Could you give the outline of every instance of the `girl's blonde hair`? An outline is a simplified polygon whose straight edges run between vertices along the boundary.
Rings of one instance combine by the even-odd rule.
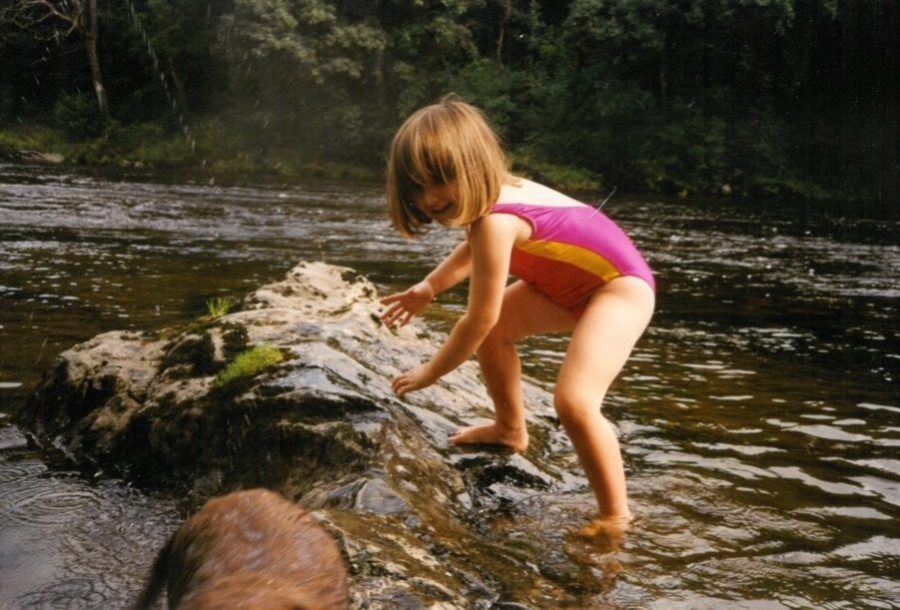
[[[438,103],[421,108],[409,117],[398,130],[391,145],[387,168],[387,195],[390,217],[395,228],[407,239],[421,232],[430,219],[415,206],[415,199],[427,186],[441,186],[455,181],[459,193],[455,215],[441,222],[449,226],[465,226],[486,214],[499,196],[501,186],[510,179],[506,159],[497,136],[478,109],[458,99],[445,98]]]

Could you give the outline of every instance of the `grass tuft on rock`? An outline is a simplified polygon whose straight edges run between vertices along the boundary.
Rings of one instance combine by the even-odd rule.
[[[284,360],[284,355],[279,349],[269,345],[257,345],[237,355],[231,363],[216,376],[214,385],[218,387],[226,386],[235,380],[252,377],[269,367],[276,365]]]
[[[214,318],[222,317],[228,313],[234,306],[236,304],[234,300],[229,297],[216,297],[206,301],[207,310],[209,315]]]

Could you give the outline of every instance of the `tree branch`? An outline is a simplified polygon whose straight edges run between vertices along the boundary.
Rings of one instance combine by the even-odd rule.
[[[34,38],[49,40],[68,36],[83,29],[82,19],[85,9],[83,0],[18,0],[0,10],[0,23],[12,25],[23,30],[31,30]],[[52,21],[59,22],[59,27],[50,26],[52,31],[46,34],[34,31],[34,26],[47,23]]]

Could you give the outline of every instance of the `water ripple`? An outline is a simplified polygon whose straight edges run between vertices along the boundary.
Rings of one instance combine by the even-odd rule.
[[[0,512],[0,521],[35,527],[62,525],[68,521],[72,513],[88,510],[99,505],[97,493],[89,490],[73,490],[64,488],[56,490],[48,489],[43,481],[36,481],[31,485],[25,485],[13,490],[5,488],[3,494],[3,508]]]

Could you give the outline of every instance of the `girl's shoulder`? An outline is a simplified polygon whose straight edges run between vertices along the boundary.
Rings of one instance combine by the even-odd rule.
[[[511,247],[515,244],[529,239],[533,232],[532,222],[517,215],[505,214],[489,214],[484,216],[467,226],[467,238],[470,242],[483,240],[500,247],[507,246]]]
[[[556,190],[541,184],[525,179],[520,178],[515,183],[503,185],[496,204],[509,204],[561,207],[581,206],[585,204]]]

